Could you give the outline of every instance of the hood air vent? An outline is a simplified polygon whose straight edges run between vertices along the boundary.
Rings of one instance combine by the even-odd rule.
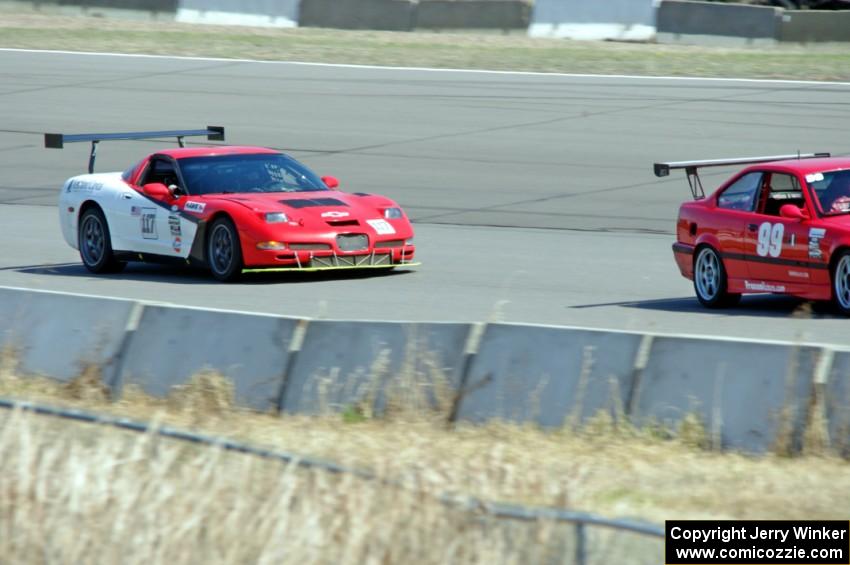
[[[347,207],[348,205],[343,201],[333,198],[318,198],[314,199],[288,199],[279,201],[283,204],[296,209],[311,207],[319,207],[338,206]]]

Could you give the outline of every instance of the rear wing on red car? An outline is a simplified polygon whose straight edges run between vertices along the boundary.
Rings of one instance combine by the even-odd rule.
[[[45,147],[61,149],[65,143],[82,142],[91,142],[91,148],[88,169],[89,174],[93,173],[96,156],[97,145],[100,141],[111,140],[128,140],[151,139],[170,137],[176,137],[180,147],[184,147],[184,138],[192,136],[206,136],[209,141],[224,141],[224,126],[209,126],[202,130],[173,130],[115,133],[67,134],[45,133]]]
[[[725,159],[655,163],[654,168],[655,176],[660,177],[669,176],[671,170],[680,169],[685,169],[690,189],[694,199],[701,199],[705,197],[704,190],[698,172],[700,168],[706,167],[723,166],[744,165],[794,159],[825,158],[830,157],[830,153],[812,153],[802,154],[798,153],[791,155],[781,155]]]

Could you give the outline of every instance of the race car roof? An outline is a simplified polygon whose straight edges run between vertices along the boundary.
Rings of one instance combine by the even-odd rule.
[[[195,157],[209,157],[221,155],[250,154],[276,154],[281,152],[269,148],[253,146],[208,146],[206,147],[195,147],[173,148],[157,151],[156,154],[169,156],[176,159]]]

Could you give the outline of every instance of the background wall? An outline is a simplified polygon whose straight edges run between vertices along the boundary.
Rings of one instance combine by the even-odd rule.
[[[787,10],[767,6],[690,0],[297,0],[0,0],[0,7],[110,16],[166,18],[188,23],[283,27],[313,27],[402,31],[429,30],[487,30],[505,32],[527,32],[530,36],[587,40],[655,41],[662,42],[731,45],[767,45],[779,42],[850,42],[850,11]]]

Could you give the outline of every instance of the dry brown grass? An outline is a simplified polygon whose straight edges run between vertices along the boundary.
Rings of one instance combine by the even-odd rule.
[[[26,413],[0,413],[0,554],[4,563],[170,564],[265,563],[518,563],[563,562],[570,550],[571,530],[549,523],[519,524],[494,520],[484,513],[463,511],[440,505],[427,481],[418,488],[399,489],[347,475],[333,475],[208,448],[203,449],[157,438],[79,424],[68,425]],[[591,540],[596,550],[592,563],[605,563],[632,555],[637,563],[655,563],[660,546],[608,532],[596,532]]]
[[[687,419],[673,440],[615,425],[610,418],[600,416],[581,428],[545,433],[534,427],[500,424],[483,426],[461,425],[449,430],[438,413],[393,410],[385,417],[345,423],[341,415],[318,417],[284,416],[246,412],[233,407],[230,384],[213,374],[202,375],[164,399],[151,398],[137,390],[127,389],[122,400],[113,404],[100,394],[80,394],[81,383],[59,384],[43,379],[23,379],[7,374],[0,379],[0,395],[71,406],[149,421],[153,416],[167,424],[334,461],[347,466],[380,471],[382,475],[414,484],[430,492],[462,493],[489,500],[571,508],[618,517],[635,517],[659,523],[668,518],[825,518],[834,516],[834,508],[850,505],[850,464],[821,450],[794,458],[771,455],[756,457],[707,450],[710,443],[699,420]]]

